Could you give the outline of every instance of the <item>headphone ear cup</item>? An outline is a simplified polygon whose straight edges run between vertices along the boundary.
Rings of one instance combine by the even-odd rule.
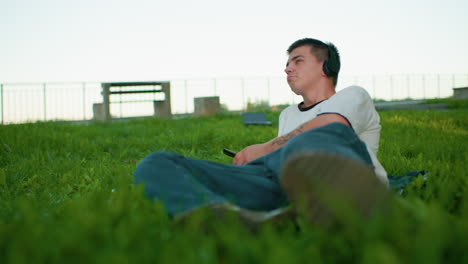
[[[323,72],[329,77],[331,76],[331,72],[329,68],[329,59],[326,59],[323,63]]]
[[[332,50],[331,44],[329,44],[328,47],[328,51],[329,57],[325,60],[323,66],[325,74],[330,77],[336,77],[339,72],[340,68],[340,64],[338,56],[336,52]]]

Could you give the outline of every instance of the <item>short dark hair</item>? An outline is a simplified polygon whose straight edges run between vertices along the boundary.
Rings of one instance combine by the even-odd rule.
[[[338,80],[338,76],[341,63],[340,60],[340,56],[338,50],[334,44],[330,43],[325,43],[319,40],[311,38],[304,38],[298,40],[291,44],[287,50],[288,55],[294,50],[299,47],[305,46],[309,46],[311,48],[311,52],[320,62],[324,62],[325,60],[329,59],[328,64],[331,64],[331,66],[334,70],[330,76],[333,78],[333,83],[335,87]]]

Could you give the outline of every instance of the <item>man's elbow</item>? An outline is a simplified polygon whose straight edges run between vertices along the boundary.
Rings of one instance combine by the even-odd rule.
[[[336,122],[338,122],[346,125],[351,127],[351,125],[347,118],[339,114],[335,113],[324,113],[313,119],[316,120],[319,126],[321,126]]]

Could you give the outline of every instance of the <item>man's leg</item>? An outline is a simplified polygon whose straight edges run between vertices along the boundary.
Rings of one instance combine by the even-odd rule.
[[[268,170],[261,166],[250,165],[238,166],[223,164],[202,160],[192,159],[173,153],[160,152],[148,155],[137,167],[134,174],[134,183],[139,184],[144,184],[144,191],[147,197],[153,200],[156,199],[162,202],[170,216],[178,214],[201,206],[215,203],[230,202],[240,207],[255,210],[270,210],[286,204],[286,199],[282,191],[277,178],[270,175]]]
[[[371,159],[365,145],[357,136],[351,128],[339,123],[333,123],[328,125],[307,131],[293,138],[275,154],[265,156],[265,163],[280,176],[281,184],[290,202],[310,220],[325,223],[331,223],[338,215],[350,210],[367,216],[377,208],[384,205],[382,201],[386,201],[388,196],[388,190],[377,178],[373,171]]]
[[[340,123],[331,123],[331,124],[306,131],[294,137],[283,147],[261,158],[250,163],[251,164],[263,163],[271,170],[274,175],[280,175],[281,168],[286,164],[286,162],[294,156],[304,153],[309,153],[324,152],[331,153],[364,163],[372,167],[372,161],[365,145],[358,137],[355,133],[353,129]]]

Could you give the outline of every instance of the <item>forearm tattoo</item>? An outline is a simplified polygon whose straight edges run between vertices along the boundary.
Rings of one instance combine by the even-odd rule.
[[[289,133],[283,136],[275,138],[272,142],[273,145],[277,145],[281,146],[283,145],[289,140],[299,134],[303,132],[305,124],[302,124],[297,128]]]

